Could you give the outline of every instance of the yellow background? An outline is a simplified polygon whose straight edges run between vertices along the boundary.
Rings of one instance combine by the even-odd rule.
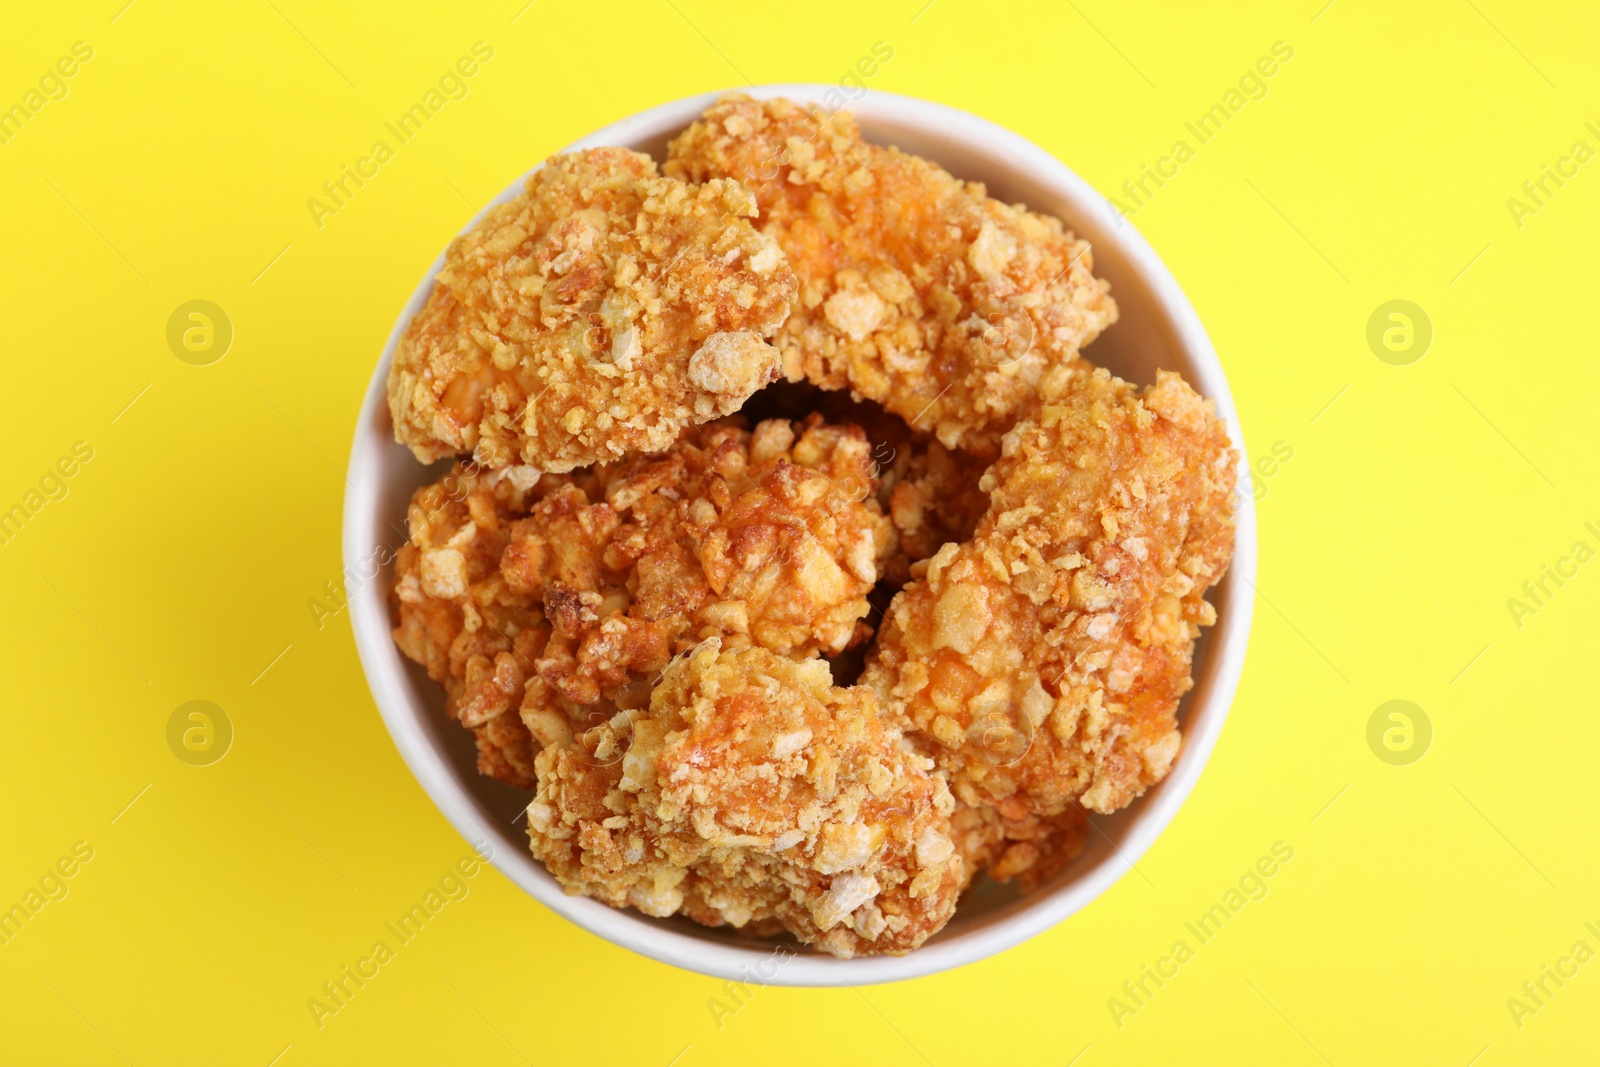
[[[1600,122],[1600,9],[1487,0],[1129,5],[902,0],[763,5],[706,0],[365,5],[103,1],[9,6],[0,23],[0,104],[17,100],[79,39],[96,54],[1,152],[0,509],[14,504],[80,439],[95,455],[0,553],[5,722],[0,741],[0,906],[18,900],[78,840],[95,856],[0,954],[0,1061],[151,1064],[518,1063],[1224,1063],[1546,1063],[1594,1056],[1600,962],[1590,962],[1519,1028],[1505,1002],[1599,923],[1595,690],[1600,565],[1589,564],[1518,628],[1505,603],[1600,520],[1594,453],[1600,162],[1590,162],[1519,229],[1505,202]],[[722,984],[633,956],[556,918],[490,869],[319,1031],[305,1003],[467,850],[400,762],[369,696],[343,615],[319,631],[306,604],[338,576],[342,472],[361,395],[394,318],[429,262],[480,204],[547,153],[606,123],[669,99],[749,81],[835,81],[879,40],[895,50],[870,85],[963,107],[1026,134],[1112,195],[1281,39],[1295,57],[1134,219],[1188,291],[1226,364],[1253,457],[1284,441],[1294,456],[1262,484],[1260,594],[1244,682],[1210,767],[1177,820],[1132,873],[1081,914],[1022,947],[950,974],[865,990],[761,990],[718,1029],[707,1006]],[[319,230],[304,203],[480,38],[496,50],[469,88]],[[1269,887],[1119,1030],[1106,1004],[1280,839],[1295,850]],[[219,303],[236,329],[231,352],[210,367],[180,363],[164,340],[172,309],[196,297]],[[185,766],[166,746],[167,717],[189,699],[215,701],[234,723],[233,749],[214,766]],[[1382,763],[1366,745],[1367,717],[1389,699],[1415,701],[1433,722],[1432,750],[1409,767]],[[1372,310],[1399,297],[1425,308],[1436,336],[1420,363],[1380,363],[1364,340]]]

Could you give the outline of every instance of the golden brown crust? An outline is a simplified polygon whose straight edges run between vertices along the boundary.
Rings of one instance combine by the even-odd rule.
[[[863,142],[853,119],[778,99],[760,102],[730,93],[671,144],[664,173],[691,181],[733,177],[753,192],[761,210],[758,226],[784,249],[800,281],[793,313],[774,339],[791,381],[804,377],[828,389],[848,389],[882,404],[917,429],[933,432],[945,445],[992,457],[1005,430],[1035,407],[1037,383],[1046,371],[1066,364],[1117,317],[1106,283],[1094,277],[1089,246],[1053,219],[993,200],[980,183],[961,182],[927,160]]]
[[[532,850],[566,889],[660,917],[681,912],[703,924],[741,927],[775,918],[800,940],[839,957],[911,951],[944,925],[954,910],[963,868],[949,831],[953,798],[926,758],[912,754],[870,690],[834,688],[822,660],[793,661],[756,647],[727,652],[714,637],[673,662],[652,696],[648,711],[619,715],[570,744],[546,748],[538,757],[539,790],[527,813]]]
[[[859,430],[811,419],[799,424],[772,419],[747,432],[731,421],[691,428],[667,451],[567,475],[541,475],[527,466],[490,470],[459,465],[449,477],[416,493],[410,511],[411,540],[396,560],[397,644],[446,687],[449,711],[478,734],[484,773],[532,789],[532,752],[648,702],[653,684],[672,656],[709,636],[725,636],[730,647],[754,644],[787,655],[834,654],[869,636],[867,596],[894,547],[894,535],[865,478],[867,445]]]
[[[396,437],[424,461],[470,452],[486,466],[526,464],[550,473],[668,447],[685,426],[729,414],[777,373],[777,352],[763,340],[785,317],[797,283],[775,242],[753,230],[754,199],[733,181],[712,181],[696,187],[659,175],[649,157],[622,149],[602,148],[553,157],[529,179],[524,194],[487,212],[483,220],[451,245],[427,304],[410,323],[395,353],[387,388]]]
[[[862,679],[926,742],[963,803],[995,805],[1006,819],[1060,814],[1072,801],[1097,812],[1115,812],[1165,775],[1181,743],[1174,716],[1180,696],[1190,688],[1190,656],[1200,627],[1216,619],[1203,593],[1220,578],[1231,556],[1235,453],[1215,412],[1176,375],[1164,373],[1143,393],[1101,370],[1090,374],[1063,372],[1045,385],[1038,419],[1019,424],[1005,439],[1003,455],[983,479],[991,504],[971,542],[943,547],[892,603]]]
[[[852,398],[844,392],[828,392],[811,385],[782,383],[762,393],[778,395],[777,411],[811,410],[833,424],[859,426],[870,446],[868,469],[873,476],[878,503],[893,525],[898,539],[897,549],[884,568],[883,581],[891,593],[909,579],[909,566],[934,554],[944,543],[968,541],[988,506],[988,497],[979,484],[990,463],[964,451],[948,449],[930,434],[912,430],[901,417],[889,413],[877,402]]]
[[[988,464],[964,452],[948,450],[937,439],[908,439],[879,468],[879,500],[898,534],[898,550],[885,567],[885,581],[899,587],[910,579],[912,566],[935,555],[944,544],[968,541],[989,504],[980,484]]]
[[[533,756],[537,748],[517,712],[523,691],[551,633],[538,603],[513,594],[499,577],[500,560],[510,534],[509,516],[525,512],[543,497],[572,483],[570,476],[540,476],[524,468],[506,472],[491,472],[460,464],[448,476],[415,492],[408,511],[409,542],[397,554],[395,586],[398,619],[393,636],[402,653],[425,667],[431,677],[445,688],[448,712],[474,732],[479,746],[479,772],[522,788],[533,788]]]
[[[979,872],[1000,883],[1016,881],[1023,892],[1031,892],[1060,873],[1083,851],[1090,831],[1088,816],[1075,804],[1052,816],[1025,814],[1018,818],[1006,818],[996,806],[985,804],[969,805],[958,799],[952,817],[952,830],[958,852],[962,855],[967,885]]]

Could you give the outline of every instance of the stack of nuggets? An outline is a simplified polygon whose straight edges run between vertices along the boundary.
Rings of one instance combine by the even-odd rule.
[[[451,248],[432,297],[402,337],[389,382],[395,434],[424,461],[473,453],[415,496],[395,576],[396,643],[444,687],[448,712],[476,735],[481,772],[535,793],[527,811],[531,849],[566,889],[640,912],[793,937],[839,957],[911,951],[941,929],[978,873],[1030,889],[1057,875],[1083,847],[1088,812],[1115,812],[1165,776],[1182,743],[1175,719],[1199,629],[1216,618],[1204,598],[1231,558],[1234,454],[1212,407],[1172,373],[1142,391],[1088,364],[1079,351],[1117,317],[1087,247],[1054,219],[1002,204],[924,160],[863,142],[850,119],[735,95],[721,100],[671,144],[663,174],[646,156],[610,148],[555,158]],[[789,409],[754,424],[738,411],[780,375],[762,403]]]

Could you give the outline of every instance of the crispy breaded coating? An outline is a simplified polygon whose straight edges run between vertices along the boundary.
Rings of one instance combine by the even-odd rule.
[[[894,526],[899,541],[897,551],[885,565],[882,579],[891,594],[908,580],[910,565],[932,556],[945,542],[968,540],[988,506],[988,494],[979,487],[990,462],[962,451],[947,449],[930,434],[912,430],[901,417],[889,413],[877,402],[853,398],[844,392],[828,392],[808,383],[784,383],[774,385],[760,393],[756,407],[782,412],[811,411],[832,423],[859,426],[870,445],[869,471],[874,477],[878,502]]]
[[[546,495],[572,483],[570,475],[540,475],[526,466],[493,472],[460,463],[447,476],[415,492],[408,510],[409,539],[396,555],[394,588],[398,621],[393,633],[398,648],[445,688],[448,712],[474,733],[478,744],[480,773],[525,789],[533,789],[535,744],[517,711],[523,690],[552,632],[538,601],[510,593],[499,574],[501,557],[509,538],[509,516],[525,513]]]
[[[756,647],[726,652],[714,637],[672,663],[645,711],[621,714],[568,745],[551,746],[537,756],[539,789],[527,812],[532,851],[567,890],[660,917],[681,912],[703,924],[743,926],[774,918],[799,939],[837,957],[910,952],[943,926],[954,910],[963,868],[949,831],[953,798],[929,760],[910,751],[870,690],[833,688],[826,664],[818,658],[797,662]]]
[[[1036,385],[1047,370],[1066,364],[1117,317],[1107,284],[1093,276],[1089,245],[1064,229],[1059,220],[991,199],[981,183],[962,182],[927,160],[863,142],[854,119],[778,99],[759,102],[730,93],[671,143],[664,173],[691,181],[733,177],[754,193],[760,208],[759,227],[783,248],[800,281],[793,313],[774,338],[787,376],[874,399],[921,431],[932,431],[945,446],[993,457],[1004,432],[1037,406]]]
[[[884,580],[897,586],[909,581],[912,565],[932,557],[944,544],[969,540],[988,505],[988,497],[981,488],[981,479],[988,465],[982,460],[964,452],[948,450],[936,439],[918,439],[909,435],[882,457],[878,470],[880,484],[878,498],[898,534],[898,550],[885,566]]]
[[[1083,809],[1070,804],[1060,813],[1049,816],[1027,814],[1015,819],[1005,818],[997,807],[988,804],[970,805],[958,800],[952,816],[952,829],[956,846],[964,861],[963,873],[967,884],[980,872],[999,882],[1017,881],[1023,892],[1030,892],[1062,872],[1083,850],[1091,828]]]
[[[870,636],[867,597],[896,541],[864,477],[868,445],[860,431],[811,419],[799,424],[769,419],[749,433],[731,421],[690,428],[668,451],[564,475],[542,475],[527,466],[490,470],[460,466],[446,480],[418,491],[410,510],[411,540],[396,560],[397,644],[446,687],[450,711],[478,735],[483,773],[532,789],[532,754],[540,745],[565,741],[620,711],[646,707],[652,686],[673,655],[710,636],[724,636],[729,647],[758,646],[786,655],[834,654]]]
[[[797,284],[776,243],[751,227],[755,200],[734,181],[713,181],[695,187],[659,175],[650,157],[615,147],[554,156],[528,180],[524,194],[489,210],[481,222],[451,245],[428,302],[407,327],[395,354],[387,388],[396,437],[425,462],[469,452],[488,467],[525,464],[550,473],[668,447],[685,427],[729,414],[778,373],[778,354],[764,340],[786,317]]]
[[[963,803],[996,805],[1004,819],[1057,815],[1074,801],[1093,812],[1115,812],[1162,778],[1179,750],[1176,704],[1189,687],[1193,641],[1216,614],[1203,595],[1222,575],[1231,557],[1235,453],[1211,405],[1170,372],[1142,392],[1102,370],[1089,374],[1062,371],[1043,384],[1044,408],[1006,436],[1003,455],[983,478],[992,501],[971,542],[943,547],[892,603],[863,677],[927,744]]]

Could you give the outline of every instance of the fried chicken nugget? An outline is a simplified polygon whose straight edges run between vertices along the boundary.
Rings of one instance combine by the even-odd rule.
[[[646,712],[619,715],[570,744],[548,747],[538,755],[538,791],[527,812],[532,851],[567,890],[660,917],[680,912],[706,925],[742,927],[774,918],[799,939],[838,957],[909,952],[945,925],[955,907],[963,867],[949,829],[953,798],[929,760],[911,752],[869,689],[833,687],[823,660],[794,661],[755,647],[729,652],[713,637],[670,665]]]
[[[774,339],[790,381],[804,377],[827,389],[848,388],[937,436],[944,445],[994,457],[1003,433],[1037,406],[1036,383],[1048,369],[1065,364],[1117,318],[1107,283],[1094,277],[1089,246],[1052,218],[993,200],[981,183],[962,182],[925,159],[863,142],[853,118],[806,109],[786,99],[760,101],[733,93],[721,99],[671,144],[664,173],[691,181],[733,177],[754,193],[760,208],[759,226],[784,249],[800,281],[793,313]]]
[[[732,421],[691,428],[668,450],[567,475],[542,475],[526,465],[489,471],[460,464],[449,477],[416,493],[409,514],[410,540],[396,558],[397,645],[446,687],[449,711],[477,734],[482,772],[523,788],[533,788],[532,758],[539,745],[562,742],[621,711],[646,707],[652,685],[673,656],[708,636],[724,636],[730,648],[753,644],[787,655],[833,654],[869,637],[867,597],[896,541],[864,477],[868,446],[861,431],[809,419],[799,424],[769,419],[748,433]]]
[[[909,566],[932,555],[946,542],[968,540],[988,507],[988,495],[978,486],[990,463],[966,452],[948,449],[929,433],[912,430],[904,420],[871,401],[855,399],[844,392],[828,392],[808,383],[781,383],[764,390],[756,407],[778,411],[806,410],[821,415],[827,422],[860,426],[870,445],[869,473],[873,476],[879,505],[890,518],[899,540],[898,550],[885,566],[879,592],[892,593],[909,580]]]
[[[470,451],[485,466],[527,464],[549,473],[620,458],[627,451],[661,451],[687,426],[729,414],[778,373],[778,352],[763,341],[786,317],[797,283],[776,242],[751,228],[755,200],[734,181],[712,181],[696,187],[659,175],[650,157],[622,149],[600,148],[550,158],[514,200],[489,210],[483,220],[451,245],[428,302],[409,324],[397,349],[387,385],[395,436],[425,462]]]
[[[946,543],[968,541],[988,506],[988,497],[979,486],[989,464],[969,453],[948,449],[929,435],[912,433],[900,420],[890,416],[877,428],[863,427],[870,436],[877,434],[873,455],[879,485],[877,497],[899,536],[897,551],[884,568],[884,581],[895,588],[908,582],[912,565],[933,556]]]
[[[416,491],[408,508],[409,541],[396,554],[394,591],[398,618],[392,635],[398,647],[445,689],[448,712],[476,735],[480,773],[531,790],[537,746],[518,715],[516,702],[551,633],[538,600],[510,594],[498,572],[511,516],[524,514],[545,496],[573,482],[567,475],[542,475],[527,466],[491,471],[460,463],[441,480]]]
[[[1174,712],[1188,688],[1194,639],[1217,616],[1203,595],[1221,577],[1231,557],[1235,452],[1215,411],[1175,374],[1163,373],[1143,392],[1099,369],[1091,374],[1061,372],[1045,384],[1043,409],[1006,436],[1003,455],[983,479],[992,503],[970,543],[945,545],[892,603],[863,678],[926,744],[964,804],[994,806],[1005,821],[1060,814],[1072,803],[1106,814],[1123,807],[1166,774],[1181,744]]]
[[[1001,883],[1016,881],[1023,892],[1030,892],[1056,876],[1083,852],[1090,829],[1087,815],[1075,803],[1054,816],[1025,815],[1014,819],[1006,818],[996,806],[984,803],[969,805],[958,799],[952,817],[952,832],[963,861],[964,889],[980,872]]]

